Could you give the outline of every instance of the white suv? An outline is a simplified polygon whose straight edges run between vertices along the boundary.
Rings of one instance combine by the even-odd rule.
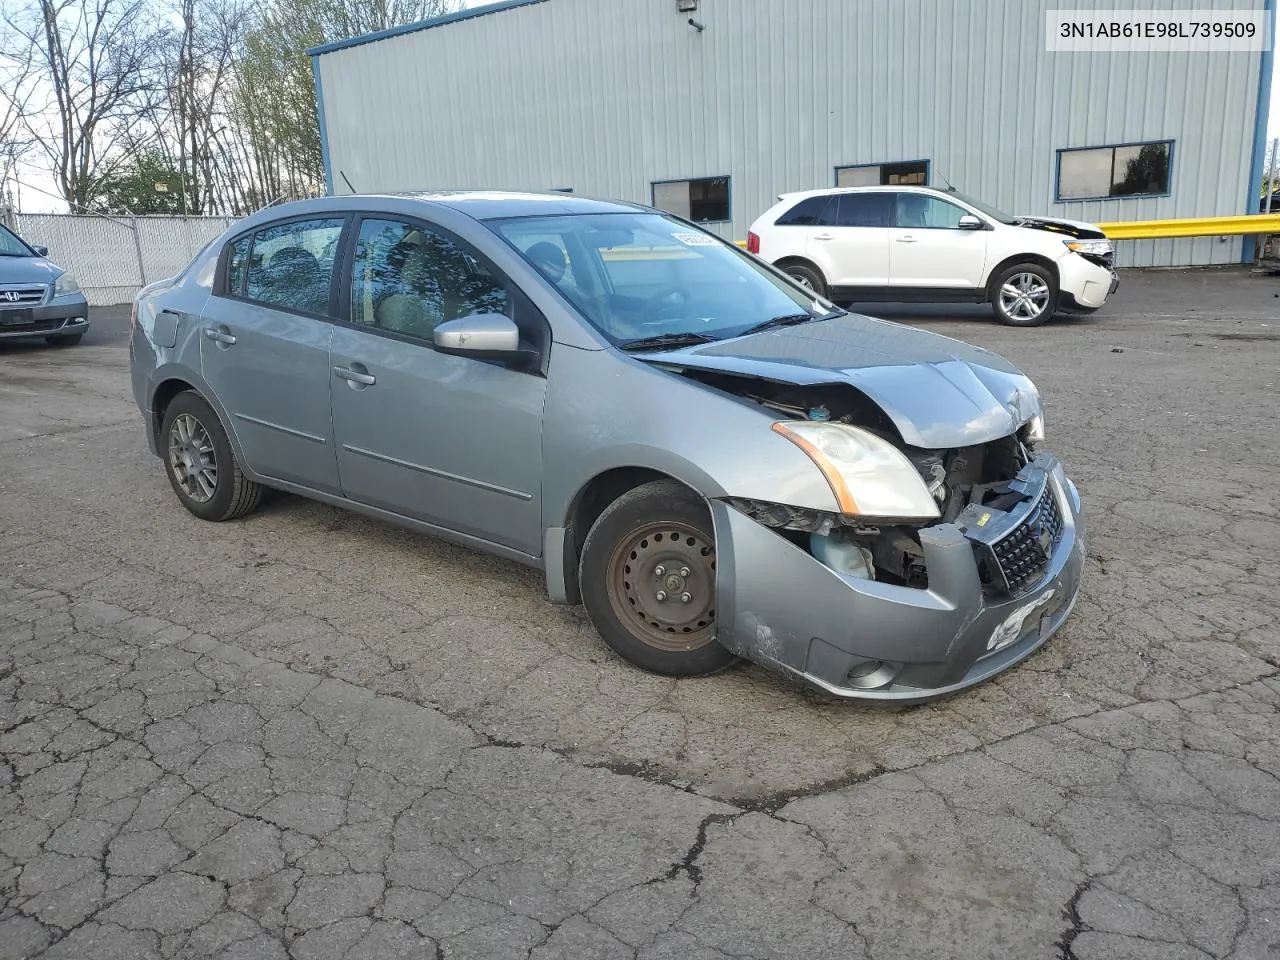
[[[955,191],[922,187],[892,186],[884,187],[834,188],[788,193],[751,225],[747,241],[748,251],[777,266],[805,286],[835,302],[991,302],[999,321],[1016,326],[1035,326],[1050,318],[1058,309],[1088,313],[1100,307],[1117,287],[1112,242],[1094,225],[1068,220],[1010,216]]]

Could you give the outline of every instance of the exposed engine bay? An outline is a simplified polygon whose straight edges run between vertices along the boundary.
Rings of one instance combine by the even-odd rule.
[[[895,445],[914,465],[938,506],[940,517],[926,524],[889,522],[732,497],[729,504],[810,552],[820,561],[840,573],[923,589],[929,581],[918,531],[924,526],[955,522],[966,509],[977,506],[993,511],[1007,511],[1027,499],[1014,480],[1033,457],[1033,445],[1024,431],[979,445],[946,449],[923,449],[905,444],[892,422],[876,404],[853,388],[838,384],[799,386],[705,372],[686,371],[686,375],[795,419],[848,423],[877,434]]]

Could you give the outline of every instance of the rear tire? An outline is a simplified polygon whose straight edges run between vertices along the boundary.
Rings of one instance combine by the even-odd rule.
[[[235,459],[228,437],[212,407],[199,395],[191,391],[184,391],[176,396],[165,409],[159,440],[167,475],[178,499],[187,510],[201,519],[216,522],[233,520],[252,512],[261,502],[264,488],[244,475]]]
[[[791,277],[802,286],[811,291],[819,297],[828,298],[828,287],[825,279],[817,268],[805,263],[790,263],[782,268],[786,274]]]
[[[630,490],[607,507],[591,527],[584,544],[579,574],[583,603],[593,624],[604,641],[623,658],[646,671],[672,676],[690,677],[712,674],[730,666],[737,658],[717,642],[715,618],[715,538],[708,510],[702,500],[679,483],[664,480],[647,483]]]
[[[989,298],[998,321],[1003,324],[1022,327],[1038,326],[1051,318],[1058,308],[1059,290],[1057,282],[1051,272],[1037,263],[1030,262],[1008,266],[992,279],[989,289]]]
[[[77,345],[83,340],[84,332],[70,335],[58,335],[46,337],[46,342],[51,345],[61,347],[68,347]]]

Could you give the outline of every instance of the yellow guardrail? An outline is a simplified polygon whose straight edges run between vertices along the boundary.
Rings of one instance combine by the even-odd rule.
[[[1206,236],[1249,235],[1280,233],[1280,213],[1232,216],[1103,223],[1097,224],[1108,238],[1115,240],[1172,238]]]
[[[1097,225],[1110,240],[1153,239],[1210,236],[1280,234],[1280,213],[1233,216],[1097,223]],[[739,247],[745,248],[746,241],[735,241]]]

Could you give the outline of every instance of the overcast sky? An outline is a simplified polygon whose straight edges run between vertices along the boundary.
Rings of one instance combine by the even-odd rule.
[[[26,212],[67,212],[67,205],[55,196],[57,192],[53,179],[46,173],[39,169],[29,167],[20,175],[23,183],[20,199],[20,209]],[[1277,70],[1273,81],[1268,124],[1268,142],[1280,136],[1280,70]],[[464,7],[476,7],[485,5],[493,0],[463,0]]]

